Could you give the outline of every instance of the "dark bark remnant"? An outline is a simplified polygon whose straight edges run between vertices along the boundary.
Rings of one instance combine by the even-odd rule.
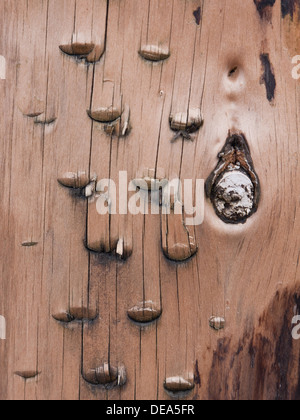
[[[201,7],[198,7],[198,9],[196,9],[193,13],[194,16],[195,18],[197,26],[198,24],[199,26],[201,21],[202,15]]]
[[[271,20],[272,14],[272,9],[276,2],[276,0],[254,0],[257,10],[261,18],[261,19],[265,19],[269,21]]]
[[[266,311],[262,314],[256,327],[246,333],[235,346],[230,338],[219,340],[218,347],[214,353],[209,382],[209,399],[220,400],[226,399],[235,400],[239,399],[250,400],[300,400],[300,348],[299,341],[292,339],[292,320],[295,314],[295,304],[299,310],[300,291],[286,289],[281,292],[277,292]]]
[[[266,88],[267,98],[269,102],[273,101],[275,97],[276,85],[276,79],[275,77],[273,68],[271,63],[270,60],[269,54],[261,54],[260,57],[264,72],[261,78],[261,84],[265,84]]]
[[[300,18],[300,0],[281,0],[281,9],[282,17],[284,18],[289,15],[290,15],[291,18],[294,19],[294,15],[296,11],[297,5],[298,7],[298,18]]]

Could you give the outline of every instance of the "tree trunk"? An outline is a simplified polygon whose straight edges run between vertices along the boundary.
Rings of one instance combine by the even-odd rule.
[[[300,310],[299,247],[300,218],[299,205],[300,86],[300,0],[1,0],[0,76],[1,102],[1,232],[0,347],[0,397],[4,400],[194,399],[249,400],[300,400],[300,336],[299,332]],[[193,180],[194,202],[188,204],[180,192],[173,193],[171,205],[161,197],[158,183],[174,179]],[[150,214],[126,214],[126,197],[120,197],[132,179],[131,190],[138,186],[140,206]],[[186,222],[190,208],[199,196],[205,208],[204,219],[191,226]],[[206,196],[200,181],[196,191],[196,180],[206,181]],[[127,200],[136,198],[137,191],[129,191]],[[106,189],[105,179],[113,180]],[[184,207],[185,215],[175,213]],[[148,201],[150,186],[154,192]]]

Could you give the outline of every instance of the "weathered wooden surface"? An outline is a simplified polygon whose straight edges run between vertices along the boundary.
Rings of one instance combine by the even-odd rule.
[[[7,340],[0,340],[0,399],[167,399],[183,397],[189,399],[300,399],[300,342],[292,338],[292,319],[300,310],[299,245],[299,143],[300,81],[292,77],[293,57],[300,54],[300,4],[298,0],[227,0],[0,0],[0,53],[6,60],[6,79],[0,79],[1,100],[1,248],[0,314],[7,320]],[[205,202],[205,218],[202,226],[190,227],[188,235],[180,217],[173,215],[98,215],[93,200],[87,200],[57,183],[71,173],[82,173],[82,180],[111,178],[118,183],[118,171],[128,171],[128,181],[146,174],[158,177],[206,180],[215,168],[229,132],[242,132],[247,139],[262,191],[258,211],[243,225],[226,224],[217,217],[209,198]],[[204,120],[189,140],[188,130],[176,134],[174,128],[181,129],[180,119],[170,127],[170,117],[190,114],[199,109]],[[107,108],[123,112],[118,126],[104,128],[103,119]],[[191,390],[186,396],[175,392]],[[125,125],[130,114],[130,128]]]

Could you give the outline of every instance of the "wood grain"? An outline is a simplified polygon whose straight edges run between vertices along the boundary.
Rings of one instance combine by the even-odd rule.
[[[299,143],[300,83],[292,77],[292,58],[299,53],[300,2],[280,0],[274,2],[227,0],[12,0],[0,2],[0,55],[6,59],[6,79],[0,79],[1,109],[0,175],[1,181],[0,313],[7,319],[7,340],[0,340],[0,398],[4,400],[109,400],[128,399],[300,400],[299,373],[299,341],[292,339],[292,319],[300,312],[299,255]],[[156,214],[97,214],[97,201],[104,193],[97,181],[112,178],[118,191],[121,183],[118,173],[127,171],[127,182],[145,177],[190,180],[206,180],[218,164],[218,156],[231,132],[244,134],[263,190],[258,210],[243,224],[229,225],[217,217],[210,199],[205,197],[205,216],[202,225],[188,227],[189,235],[194,239],[197,252],[187,253],[188,237],[183,215],[162,215],[162,206],[153,200],[145,204],[145,209],[155,208]],[[58,182],[68,173],[84,173],[84,180],[98,186],[98,190],[86,199],[79,188],[66,188]],[[197,109],[204,120],[189,131],[188,118]],[[121,201],[110,188],[110,204],[118,209]],[[212,328],[211,317],[222,318],[222,329]],[[177,125],[169,121],[172,115],[183,116]]]

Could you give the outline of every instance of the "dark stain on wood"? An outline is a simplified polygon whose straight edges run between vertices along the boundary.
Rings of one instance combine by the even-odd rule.
[[[275,97],[276,85],[276,80],[273,68],[271,63],[270,60],[269,54],[261,54],[260,57],[264,72],[261,78],[261,84],[265,84],[266,88],[267,98],[269,102],[273,101]]]
[[[271,10],[275,4],[276,2],[276,0],[254,0],[257,10],[261,18],[262,19],[271,20]]]
[[[201,7],[198,7],[193,13],[194,18],[195,16],[195,20],[197,25],[200,25],[201,20],[202,16],[202,14]]]
[[[24,247],[33,247],[38,245],[38,242],[28,241],[30,242],[23,242],[22,245]]]
[[[209,385],[208,384],[209,392],[209,399],[218,400],[222,398],[224,394],[228,396],[228,384],[224,380],[223,375],[224,367],[223,367],[225,363],[229,357],[229,353],[231,340],[230,338],[227,338],[218,340],[217,350],[214,352],[213,357],[212,367],[210,372]]]
[[[299,19],[300,17],[300,0],[281,0],[281,9],[282,17],[284,18],[289,15],[293,20],[296,11],[297,5],[299,10],[298,17]]]
[[[300,311],[300,295],[295,294],[294,297],[295,304],[297,308],[298,311]]]
[[[293,356],[292,351],[292,342],[293,340],[289,326],[291,320],[288,319],[288,309],[285,314],[284,321],[282,325],[280,333],[279,338],[276,345],[275,358],[276,362],[275,367],[278,380],[277,385],[276,400],[288,400],[289,381],[289,377],[288,376],[290,360],[291,360]]]
[[[261,316],[256,326],[244,334],[238,343],[233,346],[233,338],[227,338],[219,340],[217,348],[214,352],[209,382],[209,399],[252,400],[300,400],[300,342],[292,339],[292,321],[296,305],[300,303],[300,291],[286,289],[281,292],[277,292],[266,311]]]
[[[197,359],[195,366],[194,381],[195,385],[198,385],[200,389],[202,384],[201,380],[201,376],[199,370],[199,364]]]
[[[228,77],[232,77],[236,74],[238,70],[238,66],[233,67],[230,71],[229,70]]]

